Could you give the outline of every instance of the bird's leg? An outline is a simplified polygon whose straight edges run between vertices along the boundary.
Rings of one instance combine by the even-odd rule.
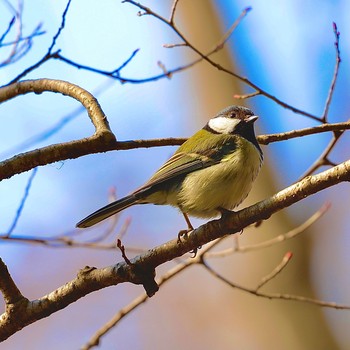
[[[188,228],[187,230],[181,230],[178,234],[178,243],[181,243],[181,236],[185,236],[187,238],[189,232],[193,231],[194,229],[189,219],[188,215],[184,212],[182,210],[182,213],[184,217],[187,224]],[[193,257],[191,258],[195,258],[197,254],[198,249],[202,248],[201,247],[200,245],[198,248],[194,248],[190,253],[193,253]]]
[[[179,231],[178,236],[178,243],[181,243],[181,237],[183,236],[187,237],[188,233],[194,230],[194,229],[190,221],[188,216],[185,212],[181,211],[184,217],[188,227],[188,229],[182,230]]]

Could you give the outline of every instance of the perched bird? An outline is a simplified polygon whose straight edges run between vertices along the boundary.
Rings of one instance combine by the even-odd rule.
[[[263,155],[255,136],[253,123],[258,119],[250,109],[240,106],[230,106],[220,112],[214,117],[201,129],[180,146],[174,154],[144,185],[129,195],[103,207],[77,223],[77,227],[84,228],[89,227],[133,205],[150,203],[158,205],[171,205],[180,209],[186,220],[189,230],[194,230],[187,215],[204,218],[212,218],[236,207],[246,198],[259,172],[263,159]]]

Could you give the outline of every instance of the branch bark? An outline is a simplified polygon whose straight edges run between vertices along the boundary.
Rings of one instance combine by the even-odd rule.
[[[345,181],[350,181],[350,159],[330,169],[315,175],[307,177],[270,197],[242,210],[224,215],[221,219],[211,221],[194,230],[188,237],[180,243],[175,239],[152,249],[132,259],[128,262],[121,262],[114,265],[99,269],[92,267],[86,267],[78,273],[77,277],[49,294],[37,300],[29,301],[23,297],[17,303],[15,297],[11,312],[6,311],[0,318],[0,340],[4,340],[25,326],[50,315],[94,291],[110,286],[126,282],[143,285],[148,295],[152,296],[159,288],[154,279],[156,267],[164,263],[182,255],[220,237],[238,232],[252,223],[269,218],[272,214],[324,189]],[[5,298],[8,293],[2,288]],[[21,295],[19,291],[15,295]]]

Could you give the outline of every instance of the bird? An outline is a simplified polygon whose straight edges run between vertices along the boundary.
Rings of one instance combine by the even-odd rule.
[[[130,194],[99,209],[78,222],[76,226],[80,228],[90,227],[131,206],[138,204],[170,205],[179,209],[185,218],[188,229],[180,231],[181,235],[194,230],[188,216],[203,218],[213,218],[231,211],[236,207],[247,197],[260,170],[263,160],[263,154],[255,135],[254,124],[258,117],[247,107],[233,105],[222,110],[208,121],[204,127],[186,140],[176,151],[154,174],[146,183]]]

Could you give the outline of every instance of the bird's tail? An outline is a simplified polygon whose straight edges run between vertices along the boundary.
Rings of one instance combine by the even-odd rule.
[[[99,209],[86,217],[76,224],[76,227],[82,228],[86,228],[92,226],[121,211],[133,205],[138,203],[137,197],[136,199],[134,195],[130,195],[111,203]]]

